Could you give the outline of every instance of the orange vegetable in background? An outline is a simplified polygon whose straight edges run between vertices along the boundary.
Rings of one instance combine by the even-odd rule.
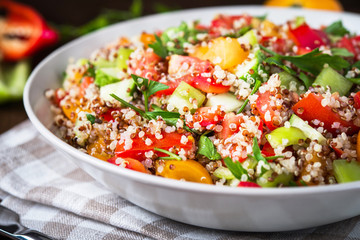
[[[344,9],[343,8],[339,1],[335,0],[323,0],[319,1],[311,0],[268,0],[266,1],[265,1],[264,5],[268,6],[281,7],[297,7],[315,9],[329,10],[336,11],[341,11]]]

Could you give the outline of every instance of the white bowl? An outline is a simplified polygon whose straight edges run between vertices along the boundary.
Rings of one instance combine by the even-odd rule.
[[[54,52],[41,62],[32,73],[25,88],[24,97],[25,108],[30,119],[39,132],[57,149],[71,159],[94,178],[115,193],[137,205],[157,214],[182,222],[199,226],[225,230],[252,231],[260,232],[293,230],[316,226],[343,220],[360,214],[360,182],[356,182],[329,186],[307,187],[274,189],[236,188],[213,186],[172,180],[144,174],[118,167],[90,156],[77,150],[54,135],[49,129],[52,122],[52,118],[49,108],[49,104],[43,95],[46,89],[59,87],[62,73],[71,57],[75,58],[88,57],[92,51],[114,40],[120,36],[133,36],[139,34],[143,31],[151,32],[156,30],[179,25],[182,20],[198,19],[207,24],[217,13],[232,14],[239,14],[246,13],[257,16],[268,14],[268,19],[278,23],[282,23],[297,16],[305,16],[311,26],[318,27],[322,24],[329,24],[334,21],[341,19],[348,29],[360,33],[360,16],[356,14],[292,9],[269,8],[250,6],[246,7],[232,6],[189,10],[144,17],[114,25],[80,38],[67,44]]]

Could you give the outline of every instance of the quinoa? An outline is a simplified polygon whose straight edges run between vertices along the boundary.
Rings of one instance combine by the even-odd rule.
[[[296,26],[293,20],[278,26],[269,20],[261,20],[246,14],[231,16],[219,14],[209,26],[201,25],[197,22],[182,23],[179,27],[166,30],[159,35],[161,42],[151,33],[144,32],[139,36],[130,38],[122,37],[93,52],[88,58],[69,61],[61,88],[46,90],[45,95],[52,104],[53,121],[64,141],[98,159],[109,162],[117,166],[167,178],[234,187],[243,182],[252,182],[263,187],[276,187],[335,184],[339,181],[334,173],[334,162],[341,158],[352,164],[358,159],[357,140],[360,123],[360,98],[357,93],[359,86],[349,84],[349,93],[341,94],[333,86],[310,85],[306,82],[318,77],[312,72],[306,72],[295,62],[284,60],[280,64],[265,60],[275,54],[290,57],[300,55],[301,46],[288,35]],[[335,69],[342,78],[359,78],[360,71],[355,65],[347,69]],[[322,53],[332,57],[331,49],[339,43],[324,42],[317,38],[314,42]],[[344,58],[350,65],[359,60],[359,56]],[[325,62],[322,67],[326,69],[332,67],[331,62]],[[294,124],[294,115],[300,119],[301,124]],[[306,47],[306,51],[313,49]]]

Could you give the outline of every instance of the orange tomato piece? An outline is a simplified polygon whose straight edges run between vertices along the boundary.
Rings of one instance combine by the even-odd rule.
[[[105,161],[111,157],[111,155],[107,153],[106,145],[104,137],[100,136],[95,142],[91,143],[87,146],[87,153],[92,156],[104,161]]]
[[[156,161],[156,175],[168,178],[179,180],[184,180],[192,182],[202,183],[209,184],[213,184],[211,177],[207,170],[198,162],[193,160],[180,161],[176,160],[165,160],[163,165],[160,161]]]

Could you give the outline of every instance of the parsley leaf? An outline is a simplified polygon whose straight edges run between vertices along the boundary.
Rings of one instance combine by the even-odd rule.
[[[237,162],[233,162],[233,160],[229,157],[225,157],[224,160],[226,166],[230,171],[237,179],[242,180],[242,176],[245,174],[248,178],[249,179],[248,173],[246,169],[244,169],[240,162],[236,161]]]
[[[334,55],[346,57],[354,57],[354,54],[350,52],[345,48],[331,48],[331,53]]]
[[[341,20],[340,20],[333,23],[327,27],[326,26],[325,32],[332,35],[336,36],[340,36],[343,37],[345,35],[350,33],[343,25]]]
[[[145,78],[132,74],[131,75],[131,76],[138,87],[142,93],[144,97],[144,98],[145,111],[148,111],[148,98],[152,95],[159,91],[164,90],[169,88],[170,87],[166,85],[159,82],[148,80],[150,79]]]
[[[159,159],[168,160],[176,160],[181,161],[182,159],[181,157],[173,153],[163,149],[159,148],[156,148],[155,146],[154,150],[160,152],[170,155],[167,157],[159,157]]]
[[[320,73],[324,66],[324,64],[328,64],[331,67],[336,70],[341,70],[350,67],[350,63],[341,57],[336,55],[333,56],[323,53],[317,48],[307,54],[294,56],[287,56],[278,54],[260,45],[261,49],[274,56],[265,59],[264,61],[270,64],[276,65],[284,70],[289,73],[301,79],[308,88],[313,80],[304,73],[299,75],[292,69],[287,66],[283,63],[284,60],[289,61],[301,70],[305,72],[308,72],[316,76]]]
[[[247,27],[244,27],[237,31],[237,32],[224,35],[224,37],[238,38],[242,36],[247,32],[252,29],[251,28],[250,26],[245,26]]]
[[[261,81],[260,80],[256,80],[255,83],[254,87],[251,93],[249,94],[251,95],[255,94],[258,90],[261,85]],[[238,111],[237,114],[241,113],[245,108],[249,101],[249,99],[247,98],[242,105]]]
[[[91,124],[94,124],[96,119],[94,115],[90,114],[86,114],[87,120],[91,122]]]
[[[199,140],[199,144],[198,145],[199,147],[197,153],[198,154],[202,155],[210,159],[211,160],[217,160],[221,159],[221,156],[217,151],[214,145],[210,139],[207,136],[203,135],[202,135]]]
[[[152,48],[157,55],[164,59],[169,55],[167,48],[164,45],[161,39],[158,35],[154,34],[156,40],[155,42],[148,45],[148,46]]]
[[[253,139],[253,145],[252,149],[253,149],[254,158],[259,162],[259,161],[263,161],[265,164],[269,165],[269,164],[266,159],[262,154],[258,144],[257,138],[255,136]]]

